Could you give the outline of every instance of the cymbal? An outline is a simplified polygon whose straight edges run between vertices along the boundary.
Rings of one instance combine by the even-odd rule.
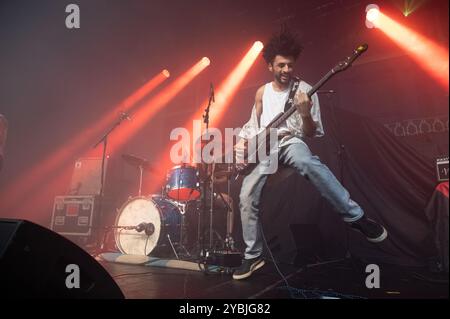
[[[154,170],[152,166],[148,160],[131,154],[122,154],[122,158],[129,164],[133,166],[140,167],[141,167],[146,170]]]

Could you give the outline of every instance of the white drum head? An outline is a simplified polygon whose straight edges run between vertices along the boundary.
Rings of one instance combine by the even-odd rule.
[[[146,235],[145,231],[137,232],[134,228],[133,230],[117,228],[115,231],[115,237],[116,245],[123,254],[142,255],[149,255],[156,246],[157,246],[161,230],[161,220],[160,213],[156,205],[151,199],[143,197],[138,197],[129,200],[128,202],[123,205],[116,220],[116,226],[128,227],[131,226],[136,226],[142,223],[152,223],[154,226],[154,233],[149,236]]]

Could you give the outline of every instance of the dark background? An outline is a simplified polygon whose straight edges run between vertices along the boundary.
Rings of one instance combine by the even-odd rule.
[[[429,159],[431,166],[435,157],[448,155],[448,90],[443,89],[408,56],[379,30],[366,28],[364,23],[367,1],[350,0],[284,1],[263,2],[259,1],[158,1],[131,0],[27,1],[0,1],[0,38],[2,42],[0,54],[0,112],[9,120],[9,127],[4,166],[0,176],[0,195],[23,172],[38,163],[53,151],[63,147],[70,138],[79,134],[91,121],[107,111],[164,68],[169,69],[172,76],[155,93],[167,85],[203,56],[208,56],[212,63],[117,153],[110,156],[117,158],[123,153],[133,153],[155,161],[168,144],[170,130],[183,124],[196,110],[209,93],[209,83],[221,83],[255,40],[265,41],[284,22],[298,33],[305,49],[297,63],[297,73],[311,85],[360,43],[369,43],[369,51],[350,69],[329,82],[323,89],[334,90],[336,94],[320,96],[322,108],[338,108],[372,120],[388,128],[405,126],[414,121],[441,121],[443,125],[424,133],[412,132],[398,135],[398,139]],[[392,17],[444,47],[448,47],[448,1],[428,0],[406,19],[401,12],[404,1],[376,1],[381,8]],[[271,79],[262,58],[258,58],[230,105],[219,127],[239,127],[248,119],[256,88]],[[67,180],[57,187],[49,188],[45,196],[47,205],[25,209],[34,193],[24,192],[21,201],[14,207],[4,207],[0,201],[0,216],[26,218],[48,227],[50,221],[53,197],[65,194],[69,189],[71,171],[67,170]],[[122,190],[114,206],[120,208],[126,197],[136,195],[137,185],[136,170],[120,162],[122,174],[114,186]],[[337,145],[325,139],[311,146],[338,175],[340,162]],[[70,3],[78,3],[81,13],[81,28],[70,30],[65,27],[65,6]],[[145,185],[151,185],[154,175],[145,173]],[[364,135],[354,132],[354,139],[362,139]],[[404,157],[403,166],[414,165]],[[74,153],[69,165],[81,155]],[[44,180],[38,188],[43,189],[47,186]]]

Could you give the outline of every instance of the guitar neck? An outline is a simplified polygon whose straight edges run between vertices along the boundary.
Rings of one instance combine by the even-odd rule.
[[[356,48],[353,52],[351,56],[348,56],[345,60],[340,62],[319,80],[307,93],[309,98],[333,76],[339,72],[343,71],[350,67],[355,60],[363,53],[368,49],[368,44],[362,44]],[[277,128],[285,121],[296,111],[296,108],[293,104],[286,112],[282,112],[275,117],[267,126],[265,130],[266,137],[270,132],[269,128]]]
[[[357,58],[368,49],[368,44],[362,44],[353,51],[352,55],[348,56],[345,60],[340,62],[326,74],[306,93],[309,98],[333,76],[339,72],[343,71],[350,67],[355,60]],[[261,135],[265,135],[264,141],[266,142],[271,139],[266,139],[270,134],[270,128],[277,128],[291,116],[297,109],[295,105],[293,105],[292,101],[289,101],[290,107],[286,112],[282,112],[275,117],[267,126],[264,131],[254,137],[258,146],[256,150],[259,150],[259,139],[258,139]],[[239,174],[245,175],[250,173],[252,168],[256,163],[248,163],[243,165],[243,167],[238,169]],[[296,80],[293,87],[292,85],[289,95],[289,98],[292,98],[292,92],[298,89],[298,83]],[[251,154],[249,153],[247,157],[251,156],[258,159],[255,149]]]
[[[285,121],[296,111],[296,107],[295,106],[291,106],[286,112],[282,112],[279,114],[267,125],[266,130],[266,134],[270,134],[268,132],[270,128],[277,128]],[[315,84],[307,93],[307,95],[309,98],[320,88],[333,76],[336,74],[333,69],[332,69]]]

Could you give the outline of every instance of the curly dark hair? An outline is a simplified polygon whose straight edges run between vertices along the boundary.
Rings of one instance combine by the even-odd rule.
[[[291,31],[283,27],[280,32],[273,35],[265,46],[262,55],[264,59],[268,64],[273,62],[276,56],[277,55],[288,56],[292,56],[296,60],[300,54],[303,48],[301,44],[297,41],[297,35]]]

